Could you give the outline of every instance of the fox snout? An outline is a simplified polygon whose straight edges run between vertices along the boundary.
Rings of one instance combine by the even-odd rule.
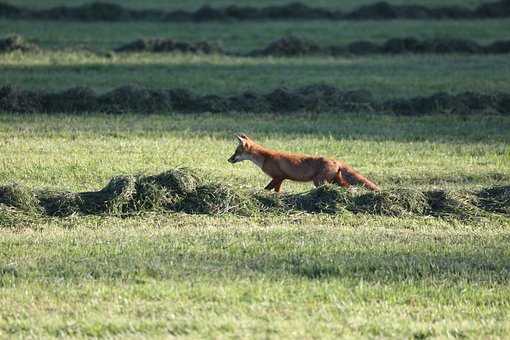
[[[235,154],[231,156],[228,160],[228,162],[233,164],[237,162],[237,160],[235,158]]]

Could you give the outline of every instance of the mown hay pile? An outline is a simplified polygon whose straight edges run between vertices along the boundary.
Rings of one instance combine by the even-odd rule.
[[[453,53],[466,54],[506,54],[510,53],[510,41],[506,40],[496,41],[487,45],[482,45],[472,40],[465,39],[440,38],[421,40],[411,37],[390,39],[380,44],[368,41],[355,41],[345,45],[321,46],[313,41],[293,36],[278,39],[272,42],[266,47],[262,49],[249,52],[247,56],[278,56],[285,57],[315,55],[342,56],[353,55],[386,54],[402,54],[406,53],[421,54],[449,54]]]
[[[356,212],[390,216],[419,215],[427,215],[429,208],[425,194],[421,191],[415,189],[403,188],[391,189],[386,191],[376,192],[370,192],[357,195],[353,198],[352,210]]]
[[[482,209],[488,211],[506,214],[510,214],[510,186],[500,186],[498,187],[487,188],[478,192],[477,196],[478,196],[477,206]]]
[[[301,194],[287,194],[279,195],[267,193],[240,191],[224,184],[200,181],[191,169],[173,169],[157,175],[115,176],[102,190],[78,193],[44,190],[32,190],[22,185],[12,184],[0,186],[0,225],[14,225],[18,222],[25,223],[32,217],[43,214],[51,216],[67,216],[75,214],[102,214],[118,216],[130,216],[149,211],[172,212],[184,212],[190,214],[205,214],[216,215],[230,213],[249,216],[262,212],[281,213],[298,212],[338,214],[347,212],[389,216],[431,216],[467,219],[493,213],[510,215],[510,186],[489,187],[478,191],[467,191],[457,192],[441,190],[425,191],[407,188],[396,188],[375,192],[370,192],[360,188],[352,193],[335,185],[325,185]]]
[[[20,210],[4,204],[0,204],[0,227],[26,227],[31,225],[36,222],[35,214]]]
[[[258,209],[257,201],[251,197],[225,185],[201,182],[192,171],[185,169],[173,169],[157,175],[146,176],[140,175],[133,176],[129,175],[113,177],[104,188],[98,191],[83,192],[75,193],[66,191],[46,190],[31,190],[26,187],[16,184],[0,186],[0,205],[27,212],[40,212],[52,216],[67,216],[78,213],[87,214],[105,214],[119,216],[127,216],[146,211],[181,211],[189,213],[212,214],[234,213],[247,214]]]
[[[325,54],[324,48],[321,47],[316,43],[310,40],[304,39],[298,37],[292,36],[288,36],[276,40],[272,42],[266,47],[260,50],[255,50],[247,54],[250,56],[278,56],[282,57],[299,56],[321,54]]]
[[[6,185],[0,186],[0,204],[2,204],[23,210],[30,211],[35,210],[38,205],[38,201],[36,196],[34,192],[29,188],[23,185],[15,183],[11,183]]]
[[[25,52],[39,50],[38,46],[34,44],[29,42],[20,35],[12,35],[4,38],[0,38],[0,53],[6,53],[10,52],[17,51]]]
[[[352,195],[347,191],[332,185],[325,185],[302,194],[292,195],[285,197],[282,199],[286,208],[304,211],[312,213],[337,213],[348,210],[353,210],[352,201]]]
[[[475,41],[467,39],[439,38],[421,40],[413,37],[397,38],[389,39],[380,44],[368,41],[355,41],[345,45],[321,46],[315,41],[290,35],[272,41],[264,48],[251,51],[245,54],[225,51],[217,42],[200,41],[196,42],[179,41],[169,38],[149,38],[136,40],[115,48],[113,52],[124,53],[128,52],[165,53],[214,54],[230,55],[240,57],[246,56],[251,57],[267,56],[282,57],[293,57],[319,55],[334,56],[344,56],[378,54],[449,54],[453,53],[464,54],[510,54],[510,40],[498,40],[486,45],[479,44]],[[40,50],[37,45],[29,42],[23,37],[19,35],[12,35],[0,40],[0,53],[16,51],[26,52]]]
[[[462,218],[467,218],[475,216],[480,216],[483,212],[476,206],[477,196],[471,193],[461,192],[453,192],[442,190],[434,190],[425,193],[430,207],[429,213],[434,216],[448,216]]]
[[[218,44],[211,43],[204,41],[194,43],[177,41],[170,39],[157,38],[155,39],[140,39],[119,47],[114,50],[116,52],[152,52],[156,53],[169,52],[191,53],[208,54],[220,54],[225,53]]]

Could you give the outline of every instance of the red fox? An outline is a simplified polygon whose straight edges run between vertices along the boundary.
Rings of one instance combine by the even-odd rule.
[[[279,193],[283,181],[287,179],[295,181],[305,182],[312,181],[316,187],[322,185],[327,182],[331,183],[335,182],[341,186],[347,188],[351,185],[360,184],[369,189],[375,191],[380,191],[378,186],[360,174],[347,164],[341,161],[327,159],[323,157],[317,157],[297,154],[285,153],[269,149],[255,142],[246,135],[243,134],[234,136],[238,139],[239,144],[234,153],[228,160],[231,163],[237,163],[248,159],[262,169],[262,171],[272,178],[271,182],[264,188],[267,190],[273,190]]]

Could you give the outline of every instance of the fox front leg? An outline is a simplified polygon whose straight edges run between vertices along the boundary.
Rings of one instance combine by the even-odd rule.
[[[279,192],[282,184],[283,180],[279,179],[272,179],[270,183],[265,187],[266,190],[270,190],[274,189],[276,191],[274,192]]]

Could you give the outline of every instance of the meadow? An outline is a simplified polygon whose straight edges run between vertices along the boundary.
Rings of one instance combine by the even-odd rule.
[[[377,42],[396,37],[402,38],[411,36],[423,39],[432,38],[448,38],[471,39],[484,43],[508,38],[507,31],[509,27],[508,20],[502,19],[464,21],[446,20],[435,21],[425,20],[393,20],[382,23],[375,21],[347,22],[333,22],[321,20],[297,22],[287,21],[278,21],[231,23],[220,22],[188,23],[167,23],[142,21],[134,25],[128,22],[88,22],[5,20],[0,20],[0,31],[6,34],[19,34],[47,49],[65,49],[69,50],[84,49],[91,51],[108,52],[122,45],[141,38],[170,37],[179,41],[206,41],[218,44],[231,52],[244,53],[254,49],[263,48],[272,41],[281,37],[291,35],[312,40],[323,45],[332,45],[345,44],[357,40],[365,40]]]
[[[112,0],[107,2],[117,4],[132,8],[143,8],[141,9],[151,8],[171,10],[188,9],[194,10],[206,4],[198,0],[185,1],[181,0],[169,2],[162,0],[148,0],[143,3],[133,0]],[[47,0],[43,2],[35,0],[17,0],[15,5],[22,5],[31,8],[45,8],[64,5],[69,6],[77,6],[89,3],[87,0]],[[366,4],[372,4],[372,0],[348,0],[338,4],[329,0],[317,0],[313,1],[305,0],[300,2],[312,6],[319,6],[328,8],[351,9]],[[288,2],[284,0],[277,0],[273,1],[265,0],[261,1],[245,0],[241,3],[236,4],[238,5],[258,7],[277,5],[286,5]],[[484,3],[490,2],[492,0],[470,0],[466,1],[454,0],[450,0],[448,5],[461,5],[469,7],[474,7]],[[206,2],[208,6],[219,7],[232,5],[233,3],[227,0],[214,0]],[[444,2],[437,0],[429,1],[421,0],[417,0],[412,3],[435,6],[439,6],[444,5]],[[389,3],[394,4],[409,4],[409,0],[390,0]]]
[[[351,212],[261,211],[248,215],[234,213],[204,214],[150,210],[127,216],[76,213],[63,217],[23,211],[0,202],[0,338],[96,337],[113,338],[417,338],[507,338],[510,331],[510,219],[508,213],[486,213],[472,217],[403,215],[393,216]],[[81,192],[100,190],[116,175],[156,174],[179,167],[192,168],[202,180],[227,186],[241,193],[259,193],[270,180],[251,163],[228,164],[236,145],[234,133],[242,132],[271,148],[343,159],[386,190],[436,190],[467,191],[510,184],[510,116],[491,112],[405,116],[376,112],[332,112],[319,113],[185,113],[181,112],[56,114],[0,112],[0,186],[16,182],[29,188]],[[508,55],[375,55],[359,57],[307,57],[287,58],[181,54],[111,53],[113,48],[138,38],[159,36],[188,41],[218,41],[235,51],[246,52],[290,33],[324,43],[345,43],[355,40],[379,41],[402,36],[469,38],[483,43],[506,38],[507,19],[493,20],[436,21],[402,20],[383,22],[270,21],[185,24],[136,22],[90,23],[14,20],[0,20],[0,32],[20,34],[40,44],[42,51],[0,53],[0,84],[55,92],[75,86],[89,86],[100,94],[120,85],[133,84],[150,88],[185,88],[201,94],[233,95],[245,90],[267,92],[279,87],[293,88],[318,83],[335,85],[342,89],[366,89],[382,99],[423,96],[442,91],[455,94],[466,90],[478,93],[510,92]],[[203,3],[148,1],[143,7],[195,9]],[[312,183],[283,183],[284,195],[309,192]],[[23,1],[16,3],[47,8],[63,1]],[[478,5],[481,1],[451,1],[447,4]],[[335,7],[336,3],[323,0],[308,4]],[[348,1],[338,7],[349,8],[359,3]],[[121,2],[127,6],[142,7],[140,2]],[[430,6],[444,3],[416,1]],[[249,2],[245,4],[266,5],[270,2]],[[222,0],[211,5],[231,4]]]

